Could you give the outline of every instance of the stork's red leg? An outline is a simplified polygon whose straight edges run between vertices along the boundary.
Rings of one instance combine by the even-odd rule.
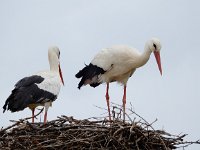
[[[125,112],[126,98],[126,85],[124,85],[124,90],[123,101],[122,99],[123,103],[123,120],[125,123]]]
[[[35,108],[31,109],[32,111],[32,123],[34,123],[34,114]]]
[[[45,109],[44,120],[44,124],[46,124],[47,120],[47,111]]]
[[[106,94],[106,98],[108,110],[109,116],[109,121],[111,121],[111,116],[110,109],[109,96],[109,83],[107,83]]]

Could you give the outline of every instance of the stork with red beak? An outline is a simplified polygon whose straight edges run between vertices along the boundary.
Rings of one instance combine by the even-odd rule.
[[[62,83],[64,86],[64,81],[62,75],[59,58],[60,58],[60,52],[58,47],[50,47],[48,51],[48,57],[50,66],[50,70],[49,71],[45,71],[39,72],[35,74],[24,78],[20,80],[15,84],[15,88],[13,89],[11,94],[7,99],[4,106],[3,107],[4,111],[2,112],[5,112],[5,110],[10,110],[11,112],[15,112],[23,110],[27,107],[29,107],[32,111],[32,121],[34,124],[34,112],[36,107],[39,106],[44,106],[45,108],[44,121],[44,125],[47,121],[47,112],[49,107],[52,106],[52,102],[57,99],[57,97],[60,91],[61,85]]]
[[[105,83],[107,84],[106,93],[106,98],[108,110],[109,118],[110,122],[111,120],[110,106],[109,97],[109,83],[112,82],[116,82],[114,81],[121,83],[124,87],[124,92],[122,100],[123,102],[123,118],[125,121],[125,112],[126,96],[126,92],[127,82],[129,78],[130,77],[131,77],[137,68],[141,67],[146,64],[149,59],[152,52],[154,53],[158,66],[159,70],[162,76],[162,71],[160,55],[161,45],[159,39],[155,38],[150,39],[152,40],[147,41],[143,53],[140,53],[137,49],[126,46],[115,46],[108,48],[102,49],[93,59],[90,64],[85,66],[82,70],[79,71],[76,75],[77,78],[81,78],[81,80],[78,85],[79,90],[83,85],[85,85],[89,84],[90,86],[95,87],[101,84],[101,83]]]

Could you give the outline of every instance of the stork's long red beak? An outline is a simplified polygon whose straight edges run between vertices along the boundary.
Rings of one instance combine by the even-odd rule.
[[[64,84],[64,79],[63,81],[62,71],[59,63],[59,73],[63,86]]]
[[[160,52],[158,51],[154,51],[154,55],[156,59],[158,66],[159,70],[162,76],[162,69],[161,65]]]

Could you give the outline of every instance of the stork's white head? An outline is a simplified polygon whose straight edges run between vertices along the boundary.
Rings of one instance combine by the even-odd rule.
[[[60,60],[59,62],[60,56],[60,51],[58,47],[54,46],[50,47],[49,47],[48,51],[48,55],[50,67],[50,70],[55,71],[59,71],[59,73],[61,80],[64,86],[64,81],[62,75],[61,67],[60,66]]]
[[[60,57],[60,51],[58,47],[56,46],[52,46],[50,47],[49,47],[48,51],[49,57],[53,56],[54,55],[56,55],[58,60]],[[54,56],[54,57],[55,57],[56,56]]]
[[[157,38],[153,38],[149,40],[148,43],[149,49],[153,52],[158,51],[156,52],[160,52],[161,48],[161,44],[159,39]]]
[[[161,44],[159,39],[157,38],[153,38],[147,42],[147,45],[149,49],[153,52],[157,62],[159,70],[162,76],[162,72],[161,61],[160,56]]]

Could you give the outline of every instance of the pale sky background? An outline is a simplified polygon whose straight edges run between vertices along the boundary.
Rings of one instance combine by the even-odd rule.
[[[0,0],[0,47],[1,57],[0,62],[1,66],[0,73],[0,104],[1,108],[18,80],[41,70],[49,69],[47,54],[48,47],[52,45],[56,45],[60,48],[61,54],[61,65],[65,82],[65,86],[61,90],[60,95],[48,112],[48,120],[56,119],[56,117],[62,115],[73,116],[78,119],[83,119],[91,117],[98,117],[107,115],[107,111],[96,108],[94,105],[106,108],[105,93],[105,84],[94,89],[88,86],[84,87],[80,90],[76,89],[79,81],[74,75],[86,64],[90,63],[93,57],[100,49],[118,44],[125,44],[137,48],[142,52],[146,41],[153,37],[158,37],[162,42],[161,56],[163,72],[163,76],[160,75],[156,62],[153,55],[145,66],[137,70],[129,80],[127,92],[127,108],[132,103],[135,111],[147,120],[152,123],[157,117],[158,121],[153,125],[157,129],[163,129],[173,134],[185,133],[189,134],[185,140],[195,140],[200,139],[200,91],[200,71],[199,67],[200,63],[200,52],[199,48],[200,40],[200,2],[196,0],[133,0],[28,0]],[[8,120],[15,120],[26,117],[31,116],[31,112],[28,108],[23,111],[15,113],[6,112],[3,114],[3,108],[0,112],[0,126],[7,126],[11,124]],[[110,101],[118,104],[122,104],[123,87],[113,82],[110,86]],[[200,148],[197,144],[188,148],[192,150]]]

